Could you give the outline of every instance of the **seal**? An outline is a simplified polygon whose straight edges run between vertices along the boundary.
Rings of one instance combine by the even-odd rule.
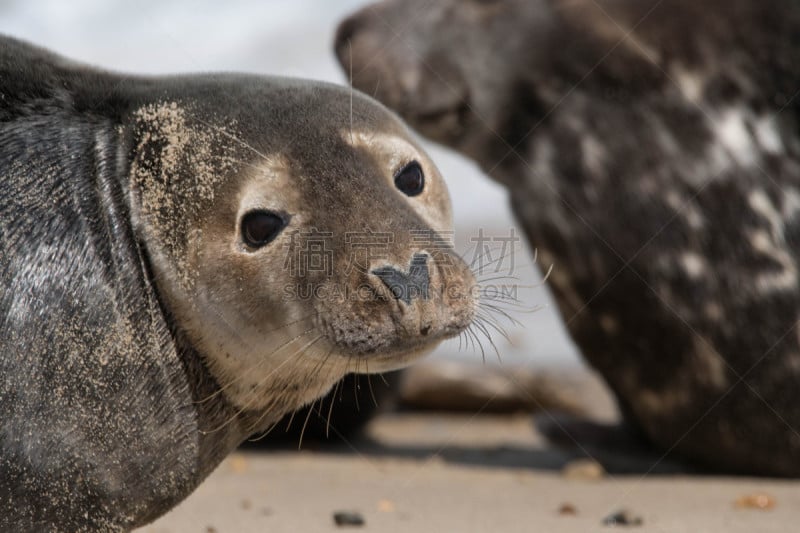
[[[181,501],[247,436],[328,392],[347,372],[374,373],[402,367],[468,327],[476,310],[473,275],[442,233],[452,225],[448,192],[435,166],[410,137],[403,123],[383,106],[352,89],[311,81],[237,74],[140,77],[99,71],[5,36],[0,41],[0,357],[0,531],[125,531],[148,523]]]
[[[394,108],[419,132],[476,160],[490,177],[510,187],[512,211],[545,262],[554,267],[549,281],[569,330],[587,361],[601,373],[617,397],[622,413],[654,444],[713,470],[800,477],[800,364],[798,258],[800,247],[800,139],[798,86],[800,5],[790,1],[586,0],[388,1],[367,7],[340,24],[335,49],[354,85]]]

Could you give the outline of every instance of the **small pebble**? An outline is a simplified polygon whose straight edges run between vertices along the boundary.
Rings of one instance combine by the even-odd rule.
[[[381,499],[377,505],[378,511],[388,513],[395,511],[395,507],[394,503],[390,500],[386,499]]]
[[[562,503],[557,512],[561,515],[567,515],[572,516],[577,515],[577,510],[575,506],[570,503]]]
[[[248,462],[243,455],[239,454],[232,454],[229,458],[229,466],[234,473],[240,474],[246,472],[248,468]]]
[[[639,516],[635,515],[628,510],[623,509],[613,513],[605,518],[603,521],[603,525],[610,526],[641,526],[643,523],[643,519]]]
[[[776,506],[776,500],[772,497],[763,493],[755,493],[740,497],[735,501],[735,508],[746,509],[771,510]]]
[[[597,480],[602,479],[605,475],[605,471],[602,465],[592,459],[583,458],[571,461],[565,465],[562,471],[562,476],[568,479],[581,480]]]
[[[365,524],[365,520],[360,513],[353,511],[337,511],[333,516],[335,524],[339,527],[360,527]]]

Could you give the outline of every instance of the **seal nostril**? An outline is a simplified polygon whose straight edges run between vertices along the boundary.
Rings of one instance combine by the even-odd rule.
[[[408,276],[396,268],[389,266],[385,266],[372,270],[372,274],[376,275],[391,292],[394,297],[409,304],[411,299],[407,291],[408,285]]]
[[[392,266],[385,266],[374,269],[371,272],[380,279],[392,293],[395,298],[409,304],[413,298],[419,297],[423,299],[428,299],[428,291],[430,279],[427,263],[429,255],[417,253],[412,259],[408,274]]]
[[[431,326],[429,325],[425,325],[427,326],[423,326],[420,330],[420,334],[423,336],[427,336],[430,332],[431,330]]]

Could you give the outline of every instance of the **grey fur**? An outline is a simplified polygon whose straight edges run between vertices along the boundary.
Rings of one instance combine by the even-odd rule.
[[[452,269],[431,274],[435,298],[407,305],[383,294],[381,281],[367,273],[339,274],[347,253],[342,230],[392,231],[396,237],[383,262],[405,265],[418,250],[410,244],[409,230],[435,229],[420,212],[445,220],[450,216],[446,190],[427,161],[430,191],[414,200],[395,190],[386,159],[345,141],[342,130],[406,137],[404,126],[380,104],[347,89],[317,82],[233,74],[149,78],[107,73],[76,64],[22,42],[0,36],[0,390],[0,531],[125,531],[151,521],[185,498],[242,439],[326,392],[345,373],[401,366],[445,337],[458,333],[471,321],[473,302],[444,297],[445,285],[474,282],[465,264],[446,247],[431,252],[430,269],[446,256]],[[301,280],[309,285],[361,283],[383,296],[355,303],[322,302],[316,299],[282,298],[287,279],[280,245],[304,241],[301,229],[332,230],[333,277],[311,272]],[[248,186],[261,187],[270,201],[283,202],[291,223],[275,242],[255,252],[237,241],[237,208],[249,199]],[[275,355],[280,331],[301,340],[307,327],[325,348],[286,354],[292,370],[281,374],[268,356],[245,375],[225,373],[239,356]],[[245,341],[245,330],[255,339],[242,354],[229,347]],[[411,323],[428,323],[429,330],[413,329]],[[288,179],[276,190],[269,179]],[[259,378],[246,387],[241,380]]]
[[[796,98],[800,85],[800,4],[794,1],[586,0],[390,0],[367,7],[341,24],[335,46],[346,73],[352,71],[354,85],[392,107],[422,133],[475,159],[489,175],[510,188],[513,211],[545,263],[554,265],[550,283],[568,328],[589,363],[599,370],[618,397],[623,412],[662,450],[672,450],[705,466],[731,472],[800,477],[800,344],[796,326],[800,315],[798,264],[800,249],[800,99]]]

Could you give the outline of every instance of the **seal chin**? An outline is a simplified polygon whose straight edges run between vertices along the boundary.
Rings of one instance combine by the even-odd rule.
[[[406,367],[417,360],[429,354],[440,344],[441,340],[437,340],[431,342],[416,344],[418,345],[404,349],[388,348],[371,352],[373,353],[345,356],[350,358],[350,365],[354,365],[353,371],[358,373],[367,374],[382,373],[401,369]]]

